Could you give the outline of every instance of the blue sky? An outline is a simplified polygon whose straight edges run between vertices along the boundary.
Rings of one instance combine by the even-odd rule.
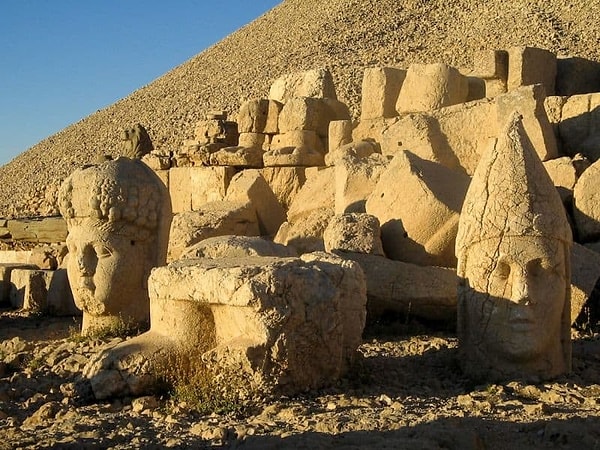
[[[1,0],[0,5],[0,165],[4,164],[44,138],[130,94],[276,6],[282,0],[174,0]]]

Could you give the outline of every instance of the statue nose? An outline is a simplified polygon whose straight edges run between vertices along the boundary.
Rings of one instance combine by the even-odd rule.
[[[519,271],[513,278],[512,282],[511,291],[511,301],[518,304],[523,305],[528,305],[532,303],[530,295],[530,288],[528,279],[526,271]]]
[[[82,276],[90,276],[94,274],[94,267],[93,262],[91,256],[90,249],[87,247],[83,247],[76,255],[76,261],[77,267]]]

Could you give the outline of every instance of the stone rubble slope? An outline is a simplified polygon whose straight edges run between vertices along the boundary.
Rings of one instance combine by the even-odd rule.
[[[0,217],[44,216],[57,213],[52,204],[59,183],[76,167],[95,160],[98,154],[114,152],[122,129],[138,122],[146,125],[156,149],[168,151],[178,148],[206,111],[214,109],[237,111],[242,101],[266,95],[271,82],[281,74],[327,66],[333,74],[339,100],[348,104],[354,118],[358,117],[362,76],[365,66],[407,66],[413,62],[442,62],[458,67],[470,67],[474,51],[524,45],[545,48],[561,56],[577,56],[600,61],[600,47],[596,44],[600,31],[600,0],[541,1],[537,0],[492,0],[488,2],[425,0],[286,0],[263,16],[118,102],[89,116],[42,141],[0,168]]]

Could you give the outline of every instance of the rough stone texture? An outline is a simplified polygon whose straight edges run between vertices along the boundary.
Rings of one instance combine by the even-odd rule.
[[[47,245],[33,248],[30,253],[27,262],[36,266],[37,268],[42,269],[56,270],[62,263],[65,256],[68,252],[68,247],[64,244],[56,244],[52,245]]]
[[[293,200],[298,192],[304,184],[306,180],[305,172],[307,168],[301,167],[264,167],[258,171],[267,182],[279,201],[287,212]]]
[[[332,253],[336,251],[361,253],[385,256],[383,250],[381,239],[381,233],[379,221],[376,217],[363,213],[347,213],[333,216],[324,232],[323,236],[325,251]]]
[[[484,80],[485,89],[485,93],[484,97],[491,98],[503,93],[507,92],[508,66],[508,52],[504,50],[482,50],[475,53],[473,60],[473,68],[470,75]]]
[[[255,208],[248,202],[228,202],[223,201],[207,203],[200,210],[180,213],[174,215],[171,227],[167,260],[172,261],[178,259],[186,248],[210,237],[226,235],[259,236],[260,232]]]
[[[361,120],[366,120],[384,117],[385,118],[397,116],[396,104],[403,83],[406,76],[406,70],[392,67],[374,67],[365,69],[362,82],[361,93]]]
[[[573,324],[577,323],[587,325],[591,321],[586,315],[587,311],[584,311],[581,317],[580,316],[585,307],[592,309],[598,306],[595,304],[588,304],[594,290],[596,284],[600,278],[600,254],[574,242],[571,252],[571,295],[570,299],[571,311],[570,317]]]
[[[160,353],[178,351],[186,358],[192,359],[200,349],[209,347],[201,360],[213,371],[224,374],[227,383],[234,374],[247,376],[248,388],[260,388],[263,393],[272,392],[291,394],[328,384],[340,377],[354,359],[366,318],[366,286],[363,274],[358,264],[328,255],[307,255],[305,259],[269,257],[181,260],[154,271],[149,283],[152,306],[152,326],[150,331],[101,355],[85,369],[97,399],[112,395],[124,396],[141,393],[138,377],[147,378],[144,364],[126,367],[130,360],[141,353],[148,359],[161,358]],[[106,384],[106,374],[116,374],[126,381],[111,385]]]
[[[233,147],[226,147],[211,154],[209,158],[210,164],[213,166],[231,166],[237,168],[259,168],[263,167],[263,158],[264,150],[260,147],[252,147],[237,146]]]
[[[281,109],[283,105],[275,100],[261,99],[250,100],[243,104],[240,108],[237,119],[238,125],[238,129],[240,133],[250,133],[277,134],[279,131],[278,120]]]
[[[328,155],[334,151],[338,148],[344,145],[348,144],[352,142],[352,120],[334,120],[329,123],[328,136]]]
[[[543,164],[557,190],[561,196],[563,203],[568,204],[572,200],[574,187],[579,177],[590,164],[590,162],[580,154],[573,158],[566,156],[546,161]]]
[[[253,256],[265,256],[288,257],[297,256],[292,249],[283,245],[275,243],[262,237],[252,236],[243,236],[227,235],[208,238],[203,240],[185,250],[180,257],[180,259],[212,258],[243,258]]]
[[[600,197],[598,178],[600,175],[600,162],[597,161],[585,170],[575,185],[574,189],[573,210],[573,214],[576,226],[578,241],[581,243],[595,241],[599,240],[600,236]]]
[[[48,308],[47,297],[47,288],[48,282],[53,272],[36,269],[26,269],[18,268],[11,271],[11,281],[10,302],[12,307],[29,311],[40,313],[46,312]]]
[[[33,242],[52,243],[64,241],[67,235],[67,227],[66,223],[62,217],[48,217],[40,219],[9,220],[7,226],[13,240],[25,240]]]
[[[11,274],[14,269],[32,269],[30,270],[40,269],[36,266],[31,264],[21,263],[0,263],[0,304],[5,305],[10,302],[11,286]],[[18,303],[23,303],[19,301]]]
[[[315,131],[301,130],[297,130],[273,136],[269,151],[263,153],[263,162],[265,167],[290,166],[320,166],[324,165],[324,160],[325,146]]]
[[[522,86],[537,84],[543,85],[547,95],[555,95],[555,82],[557,71],[557,62],[555,54],[545,49],[530,47],[511,47],[508,51],[508,90],[512,90]]]
[[[577,95],[567,98],[561,110],[560,121],[558,127],[564,153],[571,155],[582,153],[593,162],[600,158],[600,93],[594,93],[588,94]]]
[[[75,171],[64,182],[60,189],[59,200],[60,211],[67,223],[69,233],[66,240],[70,256],[67,263],[68,277],[77,307],[83,311],[82,334],[86,335],[103,328],[111,328],[118,324],[142,328],[148,325],[149,315],[149,302],[146,284],[151,268],[165,264],[172,215],[169,194],[163,183],[150,168],[138,159],[120,158]]]
[[[335,87],[332,75],[328,69],[313,69],[303,72],[297,72],[283,75],[272,82],[269,92],[269,99],[270,99],[286,104],[291,98],[303,97],[326,98],[337,99]]]
[[[232,178],[224,201],[234,202],[250,202],[253,206],[255,210],[261,235],[266,236],[274,236],[282,223],[286,220],[286,213],[284,209],[262,175],[258,172],[243,171]]]
[[[396,105],[396,109],[399,113],[416,112],[430,112],[443,107],[465,102],[468,96],[468,80],[458,70],[443,63],[433,64],[414,64],[410,65],[400,91]]]
[[[178,167],[170,170],[169,191],[172,203],[173,213],[197,210],[206,203],[223,200],[232,177],[236,174],[236,169],[232,167]]]
[[[454,267],[456,263],[454,248],[458,219],[465,193],[469,184],[469,177],[433,162],[424,160],[407,151],[397,154],[382,175],[366,203],[366,212],[377,217],[380,221],[384,251],[389,258],[415,264]]]
[[[454,321],[456,317],[457,303],[456,289],[458,280],[453,269],[432,266],[424,267],[399,261],[394,261],[381,256],[361,253],[343,252],[336,252],[337,256],[355,261],[360,264],[365,274],[367,285],[367,307],[370,320],[385,316],[390,311],[397,312],[409,317],[413,316],[430,320],[441,321]]]
[[[365,208],[366,200],[375,188],[381,176],[387,169],[389,162],[386,157],[378,153],[372,153],[366,157],[350,153],[338,160],[335,165],[335,213],[338,214],[356,212],[365,212]],[[357,148],[353,144],[352,149]]]
[[[570,249],[572,242],[571,230],[560,198],[527,136],[519,115],[515,114],[506,127],[497,144],[483,155],[467,193],[461,213],[456,246],[459,279],[457,332],[459,338],[460,362],[466,374],[473,379],[489,381],[510,378],[550,378],[567,373],[571,370],[570,303]]]
[[[329,67],[339,99],[349,105],[354,119],[359,116],[360,90],[365,66],[394,66],[407,67],[414,62],[443,62],[455,67],[470,67],[479,49],[506,49],[513,46],[529,46],[549,49],[555,53],[600,61],[600,47],[596,44],[600,33],[600,5],[596,1],[571,3],[555,0],[543,3],[519,0],[507,4],[504,0],[492,0],[483,4],[472,2],[408,2],[399,7],[397,0],[365,1],[331,0],[286,0],[268,13],[118,102],[89,116],[47,138],[0,169],[0,217],[56,214],[55,194],[61,180],[77,167],[95,160],[97,149],[111,150],[118,145],[119,137],[115,130],[126,124],[139,122],[145,124],[156,149],[170,151],[179,147],[183,140],[192,138],[194,126],[211,109],[238,111],[241,103],[248,99],[264,97],[274,79],[283,74],[319,67]]]
[[[329,152],[325,156],[325,162],[328,167],[339,163],[347,157],[358,159],[366,158],[375,153],[380,153],[380,146],[373,140],[358,140],[360,141],[350,142],[335,149]]]

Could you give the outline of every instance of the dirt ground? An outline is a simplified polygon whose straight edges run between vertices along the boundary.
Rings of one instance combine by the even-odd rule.
[[[457,340],[452,330],[442,330],[397,320],[371,325],[366,329],[359,360],[350,374],[331,387],[290,398],[278,398],[245,407],[235,414],[200,415],[164,397],[148,397],[96,403],[82,402],[74,393],[74,386],[90,355],[123,340],[117,337],[107,341],[74,339],[80,323],[77,319],[34,316],[3,310],[0,315],[0,351],[4,362],[0,363],[0,448],[70,449],[89,448],[239,448],[243,449],[318,448],[502,449],[511,448],[600,448],[600,334],[573,332],[573,373],[553,381],[528,384],[517,381],[488,385],[474,385],[460,373],[457,361]]]

